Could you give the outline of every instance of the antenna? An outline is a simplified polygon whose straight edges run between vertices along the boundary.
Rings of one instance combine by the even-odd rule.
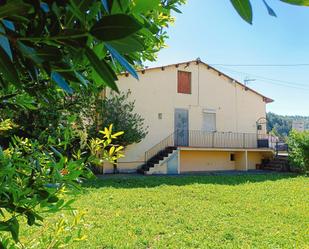
[[[244,80],[244,85],[246,86],[251,82],[256,81],[256,79],[251,79],[247,76]]]

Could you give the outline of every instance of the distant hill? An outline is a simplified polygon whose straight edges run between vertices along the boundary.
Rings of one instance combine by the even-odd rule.
[[[267,124],[267,128],[268,132],[273,131],[279,135],[283,137],[287,136],[291,130],[292,128],[292,123],[294,120],[297,121],[304,121],[305,123],[305,129],[309,129],[309,116],[300,116],[294,115],[296,116],[280,115],[271,112],[267,112],[267,120],[268,120]]]

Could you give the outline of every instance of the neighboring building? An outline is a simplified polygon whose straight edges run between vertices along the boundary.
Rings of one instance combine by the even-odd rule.
[[[135,100],[135,110],[145,118],[145,126],[149,126],[149,132],[145,139],[139,143],[128,146],[125,151],[125,157],[119,160],[117,167],[120,172],[131,172],[142,171],[147,174],[161,174],[168,173],[172,174],[221,170],[242,170],[255,169],[262,159],[272,157],[273,151],[269,146],[268,138],[266,134],[266,122],[259,124],[258,121],[266,118],[266,104],[274,101],[251,89],[212,67],[198,60],[138,71],[139,81],[125,73],[119,77],[118,86],[121,91],[131,91],[130,99]],[[104,172],[112,172],[112,168],[105,167]]]
[[[295,121],[295,119],[292,123],[292,129],[294,129],[300,132],[306,131],[305,130],[305,122],[303,121]]]

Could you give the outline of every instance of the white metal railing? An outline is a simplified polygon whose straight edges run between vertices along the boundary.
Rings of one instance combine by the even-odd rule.
[[[193,147],[219,148],[257,148],[258,145],[257,140],[257,135],[254,133],[244,133],[222,132],[208,132],[196,130],[189,130],[188,133],[188,146]]]
[[[198,130],[178,130],[173,133],[151,148],[145,152],[145,162],[154,157],[164,150],[166,148],[172,146],[196,147],[213,148],[274,148],[274,137],[270,135],[266,134],[259,135],[255,133],[245,133],[223,132],[209,132]]]

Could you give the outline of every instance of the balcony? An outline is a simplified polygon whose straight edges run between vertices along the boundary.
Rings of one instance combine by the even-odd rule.
[[[251,133],[243,133],[221,132],[209,132],[194,130],[188,131],[179,131],[174,134],[175,139],[174,140],[174,146],[185,146],[194,147],[215,148],[258,148],[258,144],[257,134]]]
[[[269,148],[274,149],[277,141],[273,136],[267,134],[245,133],[223,132],[209,132],[197,130],[178,130],[154,146],[145,153],[145,161],[147,161],[169,147],[189,147],[208,148],[241,149],[246,149]]]

